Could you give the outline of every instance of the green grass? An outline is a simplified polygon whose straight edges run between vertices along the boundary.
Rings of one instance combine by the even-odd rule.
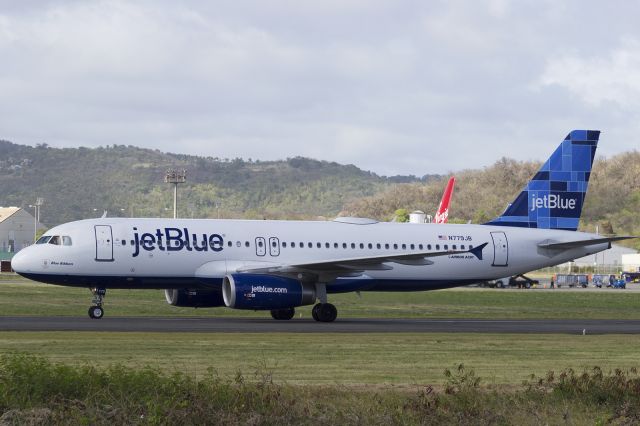
[[[252,379],[238,372],[232,379],[222,378],[213,371],[200,378],[178,371],[168,374],[153,368],[133,369],[118,365],[105,368],[91,364],[75,366],[50,362],[40,357],[16,355],[0,357],[0,421],[5,424],[99,425],[126,424],[176,425],[209,424],[239,425],[310,424],[411,425],[415,424],[454,425],[516,424],[521,425],[556,424],[637,424],[640,419],[640,378],[636,369],[608,371],[597,368],[576,372],[569,370],[532,378],[525,384],[509,390],[481,386],[482,379],[473,369],[460,365],[443,372],[446,382],[441,391],[428,385],[409,389],[385,389],[367,388],[356,390],[338,386],[304,386],[274,383],[268,370],[260,370]]]
[[[277,381],[295,384],[383,384],[388,385],[443,384],[443,370],[461,363],[472,368],[490,384],[519,385],[530,374],[544,375],[547,371],[569,368],[580,370],[597,366],[606,369],[639,367],[638,354],[640,350],[640,336],[602,335],[597,336],[508,334],[313,334],[279,333],[275,334],[193,333],[34,332],[0,332],[0,353],[24,352],[67,363],[106,366],[117,363],[136,368],[148,365],[170,372],[179,371],[198,376],[212,368],[225,378],[233,377],[237,371],[248,373],[258,370],[270,370]]]
[[[576,319],[640,319],[640,297],[637,293],[625,291],[561,291],[474,289],[465,288],[460,289],[405,293],[362,293],[360,298],[355,293],[330,295],[330,301],[336,305],[339,311],[339,317],[449,318]],[[0,282],[0,315],[31,315],[84,316],[91,300],[91,294],[87,289],[63,287],[36,283],[21,279]],[[167,305],[162,290],[108,290],[105,302],[106,315],[111,316],[264,316],[269,316],[267,312],[238,311],[225,308],[210,308],[206,309],[178,308]],[[296,310],[305,317],[310,317],[310,307],[301,307]]]

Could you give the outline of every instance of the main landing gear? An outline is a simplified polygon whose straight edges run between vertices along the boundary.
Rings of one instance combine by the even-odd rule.
[[[320,303],[313,306],[312,312],[312,316],[314,320],[321,322],[333,322],[337,317],[337,311],[336,307],[332,304],[328,303],[326,289],[326,285],[322,283],[316,283],[316,291],[317,297]]]
[[[287,309],[283,309],[271,310],[271,315],[273,319],[278,320],[289,320],[293,318],[295,314],[295,309],[293,308],[285,308]]]
[[[88,313],[89,317],[93,319],[101,319],[104,315],[104,311],[102,306],[104,298],[106,294],[106,288],[92,288],[91,291],[93,295],[93,299],[92,301],[93,305],[89,308]]]
[[[313,307],[312,312],[312,316],[314,320],[321,322],[333,322],[337,317],[337,311],[336,307],[332,304],[328,303],[318,303]]]

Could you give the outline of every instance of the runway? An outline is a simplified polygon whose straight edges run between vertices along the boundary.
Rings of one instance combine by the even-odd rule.
[[[540,320],[497,320],[475,319],[381,319],[353,318],[339,319],[332,323],[321,323],[308,319],[295,319],[288,321],[279,321],[257,318],[212,318],[108,317],[98,320],[93,320],[83,317],[0,317],[0,331],[74,331],[97,332],[153,332],[176,333],[198,332],[211,333],[508,333],[523,334],[527,333],[578,334],[640,334],[640,320],[564,320],[560,319]]]

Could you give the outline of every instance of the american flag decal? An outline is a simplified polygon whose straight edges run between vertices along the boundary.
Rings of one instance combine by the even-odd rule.
[[[447,236],[441,235],[439,235],[438,238],[440,240],[446,240],[448,239]]]

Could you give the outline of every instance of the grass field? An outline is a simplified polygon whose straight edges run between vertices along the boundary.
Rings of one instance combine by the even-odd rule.
[[[196,376],[203,375],[210,367],[223,377],[232,378],[238,371],[250,378],[255,372],[272,374],[275,381],[296,384],[346,384],[387,385],[443,384],[443,370],[462,363],[484,379],[483,384],[518,385],[532,373],[543,376],[550,370],[574,369],[578,371],[598,366],[605,370],[637,368],[640,349],[640,337],[611,335],[587,336],[564,335],[452,334],[304,334],[287,333],[267,334],[144,333],[32,332],[0,332],[0,353],[24,352],[71,364],[87,364],[103,367],[117,363],[132,367],[153,366],[169,373],[179,371]]]
[[[248,374],[259,370],[272,372],[276,381],[298,384],[371,384],[404,385],[443,382],[443,369],[462,363],[473,369],[488,383],[518,385],[530,374],[544,375],[547,371],[573,368],[578,371],[595,366],[608,369],[637,367],[640,344],[640,336],[601,336],[473,334],[255,334],[26,332],[0,332],[0,353],[22,352],[40,355],[52,360],[75,364],[89,363],[104,366],[119,363],[134,367],[151,365],[169,372],[175,369],[194,375],[202,374],[212,367],[221,375],[233,376],[238,371]],[[356,294],[335,295],[332,299],[339,309],[339,317],[531,318],[557,320],[576,318],[605,319],[640,319],[640,294],[632,292],[565,291],[459,289],[416,293],[364,293],[360,299]],[[91,298],[88,290],[39,284],[20,279],[0,281],[0,315],[60,315],[84,317]],[[224,308],[207,309],[175,308],[165,303],[163,291],[109,290],[106,300],[106,313],[110,316],[269,316],[266,312],[236,311]],[[303,316],[309,316],[309,306],[298,309]]]
[[[623,291],[585,291],[581,289],[569,291],[470,289],[460,289],[407,293],[362,293],[360,298],[355,293],[330,295],[330,301],[338,307],[339,317],[449,318],[574,319],[640,319],[640,293]],[[0,280],[0,315],[31,315],[84,316],[92,298],[88,289],[61,287],[35,283],[22,279]],[[109,290],[105,302],[106,316],[268,316],[268,312],[239,311],[223,308],[194,309],[173,307],[167,304],[162,290]],[[310,316],[310,307],[300,307],[296,311],[306,317]]]

